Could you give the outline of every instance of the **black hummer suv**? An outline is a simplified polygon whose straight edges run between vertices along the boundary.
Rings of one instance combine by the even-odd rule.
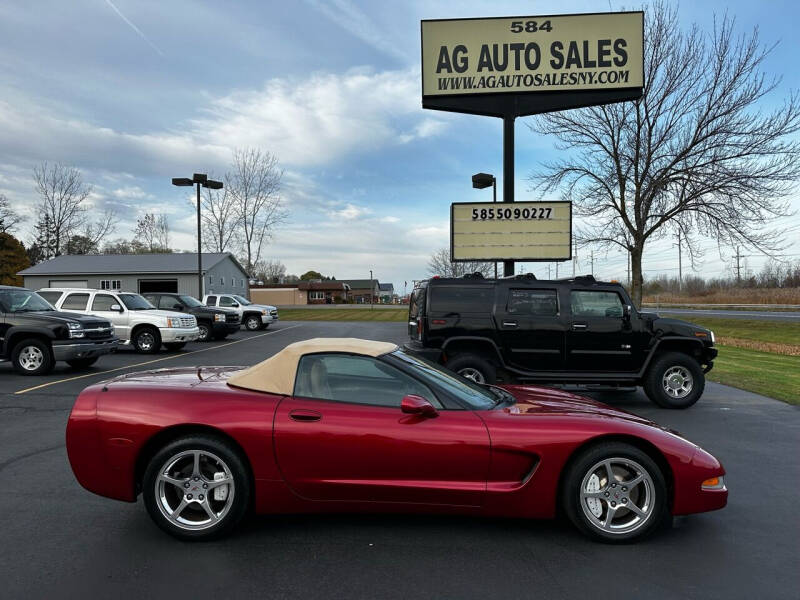
[[[197,321],[200,334],[198,341],[220,340],[235,332],[239,331],[241,323],[239,314],[235,311],[206,306],[194,297],[185,294],[169,293],[162,293],[148,293],[142,294],[146,299],[159,309],[183,312],[194,315]]]
[[[622,284],[596,281],[591,275],[547,282],[528,275],[499,279],[485,279],[477,275],[461,279],[433,278],[416,287],[410,297],[408,350],[445,365],[464,376],[485,383],[521,381],[618,387],[643,386],[648,397],[660,407],[685,408],[695,403],[702,394],[705,382],[704,374],[711,370],[716,353],[713,332],[687,322],[636,310]]]
[[[25,288],[0,285],[0,359],[11,361],[17,372],[26,375],[40,375],[52,370],[56,361],[65,361],[74,368],[85,368],[91,365],[102,355],[116,350],[118,343],[112,324],[108,321],[85,315],[58,311],[38,294]]]

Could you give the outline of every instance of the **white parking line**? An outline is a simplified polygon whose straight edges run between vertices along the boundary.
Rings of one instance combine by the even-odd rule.
[[[217,349],[266,336],[278,333],[302,326],[302,324],[287,327],[239,340],[232,341],[227,343],[173,355],[161,358],[125,366],[115,368],[104,371],[90,373],[49,382],[14,392],[15,395],[22,394],[58,384],[95,376],[152,364],[207,351]]]

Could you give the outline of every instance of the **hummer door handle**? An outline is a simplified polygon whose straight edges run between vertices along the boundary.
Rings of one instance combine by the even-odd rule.
[[[588,325],[584,323],[573,323],[572,327],[574,331],[575,330],[586,330],[588,327]]]
[[[518,326],[518,325],[517,321],[503,321],[502,323],[503,327],[511,327],[513,328]]]

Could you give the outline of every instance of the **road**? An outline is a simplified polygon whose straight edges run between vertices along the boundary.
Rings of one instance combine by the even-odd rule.
[[[737,310],[705,309],[689,309],[669,308],[665,307],[658,309],[651,307],[647,307],[641,310],[648,312],[657,312],[662,315],[675,315],[690,321],[692,316],[697,317],[706,317],[740,319],[749,319],[766,321],[787,322],[800,322],[800,312],[741,311]]]
[[[26,378],[15,375],[8,364],[0,365],[0,528],[3,554],[0,563],[0,595],[4,598],[203,598],[503,598],[585,598],[610,594],[628,598],[772,598],[798,598],[800,513],[797,509],[800,474],[800,409],[776,401],[711,383],[697,406],[685,411],[667,411],[651,405],[641,393],[592,395],[677,429],[718,456],[728,469],[729,506],[721,511],[688,517],[643,543],[629,546],[605,546],[583,539],[568,523],[431,516],[346,516],[308,515],[253,518],[231,537],[211,543],[183,544],[163,534],[151,523],[141,503],[129,504],[97,497],[82,489],[73,478],[64,449],[64,427],[74,399],[84,386],[111,375],[98,369],[79,378],[65,367],[46,377]],[[276,352],[289,342],[319,336],[353,336],[402,342],[406,336],[404,323],[354,322],[284,322],[264,333],[240,333],[225,343],[190,344],[184,352],[147,358],[123,351],[96,364],[117,374],[147,368],[203,364],[252,364]]]

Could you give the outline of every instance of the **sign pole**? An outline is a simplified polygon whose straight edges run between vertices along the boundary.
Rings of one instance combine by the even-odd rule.
[[[506,113],[503,118],[503,203],[514,203],[514,139],[515,115],[511,113]],[[515,269],[515,261],[506,259],[503,263],[505,277],[513,276]]]

